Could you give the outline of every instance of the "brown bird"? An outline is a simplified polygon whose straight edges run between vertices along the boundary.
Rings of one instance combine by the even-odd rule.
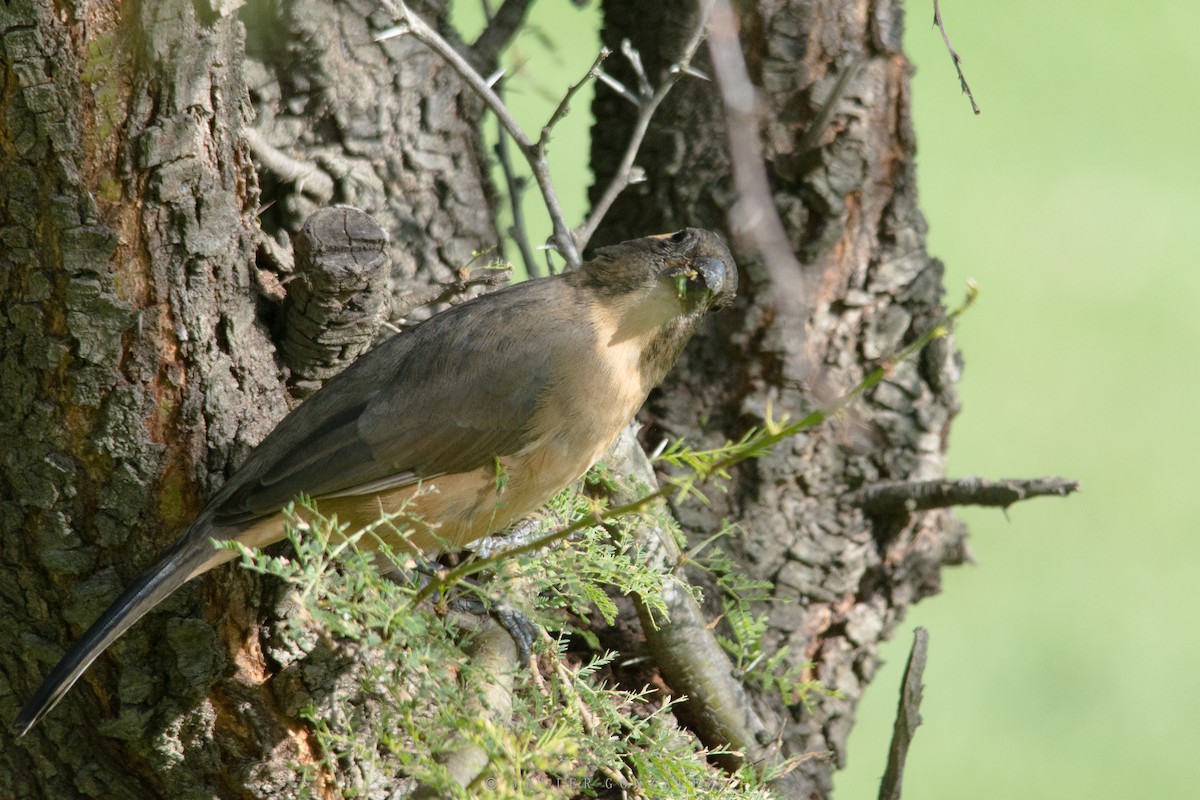
[[[729,250],[713,232],[690,228],[676,233],[633,240],[602,249],[577,270],[508,287],[453,307],[369,351],[284,418],[254,450],[174,544],[127,588],[69,650],[20,712],[14,727],[22,736],[57,703],[92,662],[128,628],[186,581],[234,557],[232,549],[214,547],[212,539],[263,547],[284,537],[282,508],[302,492],[314,498],[323,514],[335,514],[355,531],[387,514],[402,511],[416,528],[409,541],[388,541],[391,548],[428,550],[459,547],[504,528],[534,511],[596,463],[675,361],[706,311],[733,298],[739,280]]]

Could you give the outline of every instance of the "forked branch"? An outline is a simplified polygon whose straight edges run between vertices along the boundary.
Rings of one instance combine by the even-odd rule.
[[[686,74],[698,75],[690,65],[697,49],[704,40],[710,4],[703,2],[698,22],[677,62],[668,69],[654,90],[640,67],[640,55],[628,44],[622,49],[640,78],[637,92],[629,90],[602,71],[601,64],[610,53],[602,49],[584,79],[570,87],[542,130],[537,140],[533,140],[522,128],[497,92],[457,50],[403,2],[395,3],[385,0],[387,6],[401,23],[376,37],[380,41],[402,35],[411,35],[439,55],[455,70],[496,116],[502,128],[512,139],[527,162],[541,193],[552,223],[554,244],[570,268],[580,264],[580,255],[618,195],[641,174],[635,167],[636,157],[653,116],[672,87]],[[585,222],[573,232],[568,227],[549,170],[546,153],[552,129],[567,112],[569,102],[582,85],[592,79],[601,80],[638,106],[638,113],[630,139],[618,169]]]

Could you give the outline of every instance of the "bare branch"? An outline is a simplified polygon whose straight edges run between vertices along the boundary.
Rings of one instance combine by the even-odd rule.
[[[974,505],[1006,508],[1019,501],[1042,496],[1067,496],[1079,489],[1079,482],[1059,477],[989,481],[974,477],[958,479],[937,479],[921,481],[888,481],[872,484],[849,495],[845,501],[875,516],[908,514],[916,511],[965,505]]]
[[[518,648],[511,635],[495,621],[486,618],[481,622],[475,622],[476,629],[470,640],[469,657],[475,669],[472,673],[481,679],[473,688],[472,701],[475,713],[495,725],[503,726],[511,723],[514,677],[520,665]],[[452,781],[465,789],[485,771],[489,763],[488,751],[481,745],[472,741],[460,732],[444,748],[438,757],[438,762]],[[421,784],[411,797],[422,799],[444,797],[428,784]],[[471,621],[461,612],[454,619],[465,628],[471,627]]]
[[[597,78],[620,96],[628,101],[636,107],[640,108],[642,104],[641,99],[638,95],[628,89],[624,84],[601,69],[597,74]]]
[[[553,242],[570,268],[580,264],[580,255],[616,198],[629,184],[638,180],[641,173],[635,167],[634,162],[653,115],[672,87],[685,75],[698,75],[689,64],[705,35],[705,28],[711,4],[705,0],[701,0],[700,19],[680,58],[664,75],[657,90],[652,92],[638,53],[626,42],[622,49],[638,77],[641,95],[636,95],[602,70],[600,65],[609,54],[607,50],[601,52],[583,80],[571,86],[535,142],[526,135],[498,94],[468,61],[403,2],[395,3],[385,0],[386,4],[403,23],[382,33],[376,39],[381,40],[405,34],[412,35],[442,57],[484,101],[524,156],[539,187],[554,229]],[[552,129],[566,113],[571,98],[586,81],[593,78],[598,79],[638,106],[639,112],[629,144],[614,177],[584,223],[573,232],[568,228],[549,171],[545,152]],[[526,248],[522,248],[522,254],[530,265]]]
[[[516,244],[529,277],[537,277],[543,274],[529,244],[529,238],[524,219],[523,206],[523,198],[526,185],[524,179],[517,176],[508,149],[508,140],[498,122],[497,140],[494,149],[505,179],[513,223],[508,232]]]
[[[471,46],[472,57],[476,63],[481,65],[487,70],[494,70],[501,52],[524,22],[531,0],[505,0],[490,18],[484,30]]]
[[[321,203],[326,203],[333,198],[335,190],[334,181],[328,174],[318,167],[291,157],[269,143],[258,129],[247,126],[242,129],[242,134],[253,155],[263,168],[274,174],[284,183],[294,183],[297,192],[308,194]]]
[[[586,83],[599,77],[601,64],[610,56],[610,50],[602,47],[586,76],[570,86],[541,132],[538,143],[539,148],[544,150],[549,141],[553,127],[568,113],[571,100],[581,87]]]
[[[622,50],[638,75],[644,93],[638,96],[603,72],[597,76],[621,95],[638,106],[639,112],[623,157],[608,186],[594,205],[591,213],[583,225],[574,232],[579,248],[584,249],[616,199],[642,173],[635,169],[635,159],[649,127],[650,120],[673,86],[686,75],[691,74],[690,63],[704,38],[712,3],[701,0],[699,19],[680,57],[661,78],[659,87],[651,94],[647,94],[651,88],[641,66],[640,56],[627,42],[623,43]]]
[[[533,143],[521,128],[504,103],[487,82],[449,43],[427,24],[404,3],[392,5],[394,12],[402,18],[402,24],[382,32],[375,38],[380,41],[404,35],[412,35],[444,59],[467,83],[498,118],[506,131],[522,149],[532,149]]]
[[[488,107],[497,117],[524,155],[541,192],[554,229],[554,243],[570,267],[580,264],[579,250],[566,223],[543,153],[539,155],[539,146],[527,136],[502,100],[465,58],[439,34],[408,7],[405,2],[390,4],[403,23],[376,36],[378,41],[403,35],[412,35],[444,59],[483,100]]]
[[[944,26],[940,11],[939,0],[934,0],[934,23],[938,28],[949,53],[957,73],[962,91],[969,98],[974,114],[979,115],[981,111],[974,98],[966,79],[961,66],[962,59],[953,47]]]
[[[923,691],[922,679],[927,657],[929,635],[925,628],[917,627],[914,631],[914,640],[905,669],[889,753],[888,764],[881,782],[878,800],[900,800],[903,772],[910,744],[921,721],[919,710]]]
[[[647,76],[638,50],[632,46],[628,38],[622,40],[621,47],[622,53],[629,62],[638,81],[638,93],[644,97],[652,95],[653,89]]]
[[[456,271],[455,278],[450,281],[424,285],[403,291],[395,298],[394,315],[402,317],[416,309],[437,304],[461,302],[464,296],[472,289],[479,286],[490,287],[502,285],[512,278],[511,269],[495,268],[473,269],[469,265]]]
[[[699,738],[709,747],[728,747],[733,751],[717,758],[724,767],[732,769],[747,761],[769,770],[785,767],[784,755],[750,702],[744,685],[735,676],[733,666],[688,586],[684,568],[685,559],[668,524],[659,515],[647,514],[632,534],[640,557],[669,571],[662,587],[661,601],[668,607],[666,615],[658,615],[639,595],[633,595],[646,644],[669,687],[692,709],[692,723]],[[658,479],[636,436],[637,424],[626,427],[606,458],[615,475],[623,476],[613,500],[624,505],[642,493],[633,486],[655,486]],[[785,768],[772,782],[780,797],[799,797],[795,776]],[[664,506],[661,498],[653,502]]]
[[[782,301],[793,302],[805,296],[801,265],[795,256],[785,229],[776,210],[763,157],[758,111],[758,93],[750,79],[738,35],[738,22],[730,0],[715,0],[710,25],[709,50],[717,84],[725,107],[732,168],[738,198],[729,213],[731,232],[758,253],[771,275],[773,290]]]

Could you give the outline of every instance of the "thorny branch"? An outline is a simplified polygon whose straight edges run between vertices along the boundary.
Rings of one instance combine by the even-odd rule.
[[[589,217],[575,233],[580,249],[584,248],[617,198],[630,184],[640,177],[641,171],[635,169],[635,161],[653,116],[674,85],[686,74],[697,75],[690,66],[697,50],[704,40],[711,4],[702,2],[698,22],[679,58],[662,77],[658,89],[653,91],[641,64],[640,55],[626,40],[621,50],[629,61],[638,79],[639,89],[636,94],[602,71],[598,77],[607,85],[638,108],[638,115],[624,154],[612,179],[601,196],[596,202]]]
[[[471,46],[471,51],[476,63],[481,65],[486,72],[495,69],[500,53],[524,22],[531,0],[504,0],[495,13],[491,15],[484,30]]]
[[[656,89],[652,88],[641,67],[640,55],[627,44],[622,51],[638,74],[639,88],[636,94],[603,72],[600,66],[609,53],[602,51],[583,80],[571,86],[536,141],[532,140],[519,125],[499,95],[462,55],[404,3],[393,3],[385,0],[386,5],[402,23],[383,32],[377,38],[383,40],[406,34],[412,35],[443,58],[483,100],[524,156],[543,196],[554,230],[553,242],[571,268],[580,264],[580,252],[585,248],[617,196],[641,174],[634,163],[652,117],[673,86],[686,74],[699,75],[689,65],[704,37],[710,3],[703,2],[699,21],[678,61],[669,68]],[[638,116],[623,158],[613,178],[583,224],[573,232],[567,226],[549,171],[545,155],[552,128],[565,114],[571,98],[585,82],[592,79],[599,79],[638,107]]]
[[[934,23],[938,28],[949,53],[957,73],[962,91],[969,98],[974,114],[979,115],[981,111],[974,98],[961,66],[962,59],[953,47],[944,26],[940,11],[939,0],[934,0]]]
[[[259,130],[246,125],[241,132],[253,155],[263,167],[278,176],[281,182],[290,182],[295,184],[297,192],[308,194],[320,203],[326,203],[332,199],[335,192],[334,181],[327,173],[317,167],[293,158],[269,143]]]
[[[554,231],[554,242],[570,268],[580,264],[579,251],[568,227],[546,163],[544,141],[534,142],[529,138],[501,99],[486,81],[455,48],[408,7],[406,3],[401,2],[389,5],[392,11],[402,20],[402,24],[380,33],[376,40],[380,41],[403,35],[412,35],[444,59],[480,97],[496,116],[528,161],[547,207]]]
[[[538,142],[539,146],[544,150],[549,141],[553,127],[568,113],[571,100],[584,84],[598,77],[602,63],[610,56],[610,52],[606,47],[601,49],[584,78],[569,86],[563,97],[548,121],[543,127]]]

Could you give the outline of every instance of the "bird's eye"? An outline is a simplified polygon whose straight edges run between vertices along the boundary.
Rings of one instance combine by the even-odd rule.
[[[674,234],[670,237],[670,241],[677,244],[683,242],[687,235],[687,230],[680,230]]]

